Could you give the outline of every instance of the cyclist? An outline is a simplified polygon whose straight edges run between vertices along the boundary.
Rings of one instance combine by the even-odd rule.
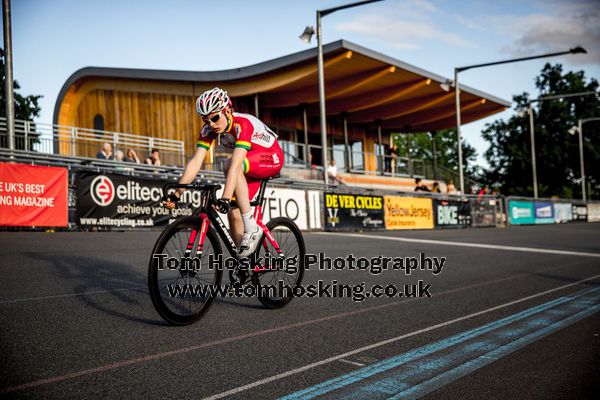
[[[205,123],[198,138],[196,152],[186,167],[179,181],[183,185],[193,181],[201,168],[209,148],[216,137],[220,135],[220,144],[233,149],[233,154],[226,164],[225,169],[226,182],[221,198],[217,200],[216,208],[219,212],[228,214],[231,234],[239,249],[238,257],[246,257],[253,253],[259,241],[261,230],[254,219],[249,201],[256,196],[262,179],[278,175],[283,165],[283,153],[278,143],[276,134],[257,118],[251,115],[234,112],[230,98],[225,90],[216,87],[201,94],[196,100],[196,110]],[[180,189],[171,195],[166,195],[163,204],[170,208],[174,208],[184,189]],[[231,209],[231,199],[234,194],[239,209]]]

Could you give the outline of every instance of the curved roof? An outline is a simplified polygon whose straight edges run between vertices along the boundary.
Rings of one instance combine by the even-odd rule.
[[[383,128],[418,132],[442,129],[455,126],[455,107],[453,91],[445,92],[440,85],[446,78],[347,41],[341,40],[323,46],[324,60],[327,115],[347,113],[349,123],[368,124],[380,119]],[[276,108],[295,107],[302,104],[306,105],[309,115],[318,115],[317,47],[242,68],[205,72],[89,67],[76,71],[64,84],[57,99],[54,114],[54,123],[58,123],[60,106],[70,88],[80,80],[94,78],[113,78],[163,82],[167,81],[192,84],[193,88],[197,85],[199,90],[208,85],[220,85],[225,87],[232,96],[244,96],[258,93],[261,107]],[[461,84],[461,118],[464,124],[501,111],[510,106],[510,102]],[[188,94],[198,94],[193,89]]]

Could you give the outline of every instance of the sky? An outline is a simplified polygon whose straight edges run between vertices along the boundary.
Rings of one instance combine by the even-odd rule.
[[[56,99],[63,84],[77,70],[87,66],[200,71],[221,70],[246,66],[305,50],[317,42],[307,45],[298,38],[306,26],[315,24],[315,11],[350,3],[352,0],[255,1],[113,0],[12,0],[13,74],[21,86],[20,94],[43,95],[38,123],[51,123]],[[536,94],[534,80],[546,62],[562,63],[567,70],[583,70],[587,78],[600,79],[600,0],[456,0],[385,0],[380,2],[339,11],[322,19],[324,44],[344,39],[445,77],[452,78],[455,67],[565,50],[580,45],[588,51],[588,55],[571,55],[470,70],[459,75],[461,83],[510,101],[513,95],[525,92]],[[487,165],[482,155],[488,145],[480,136],[485,124],[512,115],[512,109],[463,126],[464,139],[476,148],[480,165]]]

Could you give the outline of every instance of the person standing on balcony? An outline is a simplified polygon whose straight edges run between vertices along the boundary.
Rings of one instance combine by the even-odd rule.
[[[345,185],[345,183],[338,175],[338,170],[336,165],[336,161],[333,159],[331,159],[326,171],[330,180],[334,183],[336,184],[340,184]]]
[[[416,178],[415,181],[415,187],[414,191],[416,192],[420,191],[425,192],[430,192],[429,188],[424,184],[421,183],[421,178]]]
[[[146,164],[158,166],[162,166],[161,165],[160,153],[158,149],[152,149],[150,156],[146,159]]]
[[[109,160],[113,158],[112,147],[109,143],[103,143],[101,150],[97,153],[96,158],[99,159]]]
[[[125,160],[126,162],[137,163],[135,164],[140,164],[141,162],[136,153],[133,149],[132,150],[131,148],[127,150],[127,157]]]
[[[456,194],[456,188],[454,184],[453,180],[450,180],[447,185],[447,193],[450,194]]]
[[[397,154],[397,146],[395,145],[390,146],[386,145],[385,148],[385,168],[386,172],[393,173],[394,173],[394,168],[396,164]]]

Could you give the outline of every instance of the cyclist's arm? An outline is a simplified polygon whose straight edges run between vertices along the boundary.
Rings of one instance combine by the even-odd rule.
[[[191,159],[186,166],[182,175],[179,181],[180,184],[188,184],[193,182],[201,168],[206,156],[208,152],[205,148],[198,147],[194,155]],[[180,196],[185,189],[180,188],[177,191]]]
[[[234,191],[237,185],[237,181],[239,176],[243,171],[243,161],[247,154],[247,150],[240,147],[236,147],[233,152],[230,162],[230,166],[227,174],[225,186],[222,197],[230,199],[232,198]]]

